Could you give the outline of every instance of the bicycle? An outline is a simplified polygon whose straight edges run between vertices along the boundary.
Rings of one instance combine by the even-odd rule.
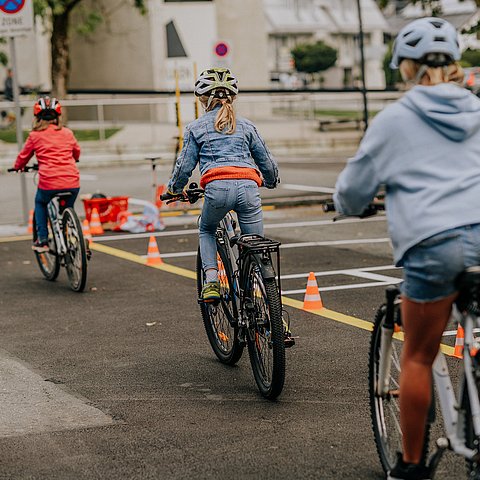
[[[66,206],[66,199],[72,194],[68,192],[56,194],[47,205],[48,217],[48,240],[49,252],[34,251],[38,265],[44,277],[50,281],[54,281],[58,277],[61,265],[66,268],[71,289],[76,292],[82,292],[86,286],[87,274],[87,261],[91,258],[91,253],[83,234],[81,223],[74,209]],[[24,168],[21,172],[38,171],[38,164]],[[37,239],[35,215],[33,221],[33,242]],[[15,169],[10,168],[7,172],[19,172]]]
[[[239,235],[235,233],[236,223],[231,213],[227,213],[220,223],[216,231],[217,255],[221,297],[219,301],[209,302],[198,300],[209,343],[220,362],[229,365],[233,365],[239,362],[246,344],[249,352],[250,361],[255,380],[260,392],[265,398],[273,400],[279,396],[283,389],[285,378],[285,348],[291,347],[296,342],[289,334],[289,319],[284,319],[281,297],[279,242],[257,235],[247,234]],[[161,198],[167,202],[180,201],[194,203],[204,196],[204,191],[193,182],[183,194],[172,196],[164,193]],[[196,266],[197,280],[197,292],[200,297],[205,278],[202,266],[200,250],[198,250]],[[271,257],[276,255],[276,263]]]
[[[467,268],[456,278],[456,285],[459,295],[452,310],[451,320],[464,328],[463,368],[456,396],[449,373],[445,355],[440,349],[432,367],[433,381],[432,390],[436,390],[444,425],[445,437],[441,437],[436,440],[436,451],[429,457],[430,431],[436,419],[435,397],[432,391],[432,402],[428,414],[421,462],[427,464],[432,480],[444,451],[449,450],[465,458],[467,467],[467,478],[471,480],[480,480],[480,343],[474,335],[475,329],[480,328],[480,265]],[[402,451],[402,435],[399,418],[399,403],[400,393],[399,378],[401,370],[400,358],[403,341],[400,292],[397,286],[387,286],[386,291],[386,301],[377,310],[374,321],[371,338],[368,364],[369,374],[368,380],[371,418],[376,447],[382,467],[385,473],[392,469],[397,459],[397,452]],[[372,204],[369,208],[370,214],[374,215],[380,206]],[[331,211],[331,207],[325,207],[324,211]]]

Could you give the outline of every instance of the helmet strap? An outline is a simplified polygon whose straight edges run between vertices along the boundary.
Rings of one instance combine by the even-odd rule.
[[[428,65],[422,64],[421,64],[419,69],[413,81],[414,84],[419,84],[419,83],[429,68]]]

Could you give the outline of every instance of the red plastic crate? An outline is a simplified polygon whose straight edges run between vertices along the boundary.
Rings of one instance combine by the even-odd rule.
[[[115,197],[89,199],[83,199],[86,218],[90,223],[93,208],[96,208],[99,214],[101,224],[108,223],[116,223],[119,212],[128,211],[128,206],[129,196],[117,196]]]

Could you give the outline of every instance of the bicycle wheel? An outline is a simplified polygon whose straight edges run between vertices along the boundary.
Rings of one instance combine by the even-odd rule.
[[[42,273],[45,278],[50,281],[54,281],[58,276],[60,269],[60,260],[57,254],[57,250],[55,241],[51,226],[51,222],[48,217],[48,238],[49,252],[42,252],[42,253],[34,251],[37,262]],[[33,222],[33,240],[35,241],[37,238],[36,224],[34,215]]]
[[[377,384],[379,380],[379,357],[381,342],[382,325],[384,324],[386,315],[386,308],[384,304],[377,312],[371,338],[369,358],[369,385],[370,411],[375,443],[382,467],[386,473],[393,468],[397,459],[397,452],[402,452],[402,434],[400,424],[400,409],[399,405],[400,393],[399,379],[401,370],[400,363],[401,350],[403,341],[392,337],[391,364],[388,393],[383,396],[377,394]],[[424,449],[422,455],[422,461],[426,460],[428,453],[428,448],[430,425],[428,422],[425,431]]]
[[[463,411],[465,416],[465,443],[467,447],[478,451],[478,445],[473,426],[472,421],[472,415],[468,393],[466,388],[464,388],[462,396],[461,407],[460,411]],[[480,480],[480,463],[476,462],[477,461],[466,460],[467,474],[467,479],[474,480]]]
[[[230,263],[224,246],[217,244],[218,254],[217,258],[218,262],[221,300],[217,304],[200,302],[200,307],[203,321],[210,344],[217,358],[223,363],[229,365],[235,365],[241,357],[245,346],[239,342],[238,336],[237,315],[235,301],[232,275]],[[199,298],[201,293],[205,277],[199,248],[197,256],[197,264],[196,268],[197,278],[197,290]]]
[[[87,276],[87,258],[85,242],[80,222],[73,208],[66,208],[63,213],[63,233],[67,250],[65,256],[65,265],[71,288],[73,290],[77,292],[82,292],[85,288]]]
[[[282,309],[280,296],[275,279],[264,279],[261,274],[261,270],[253,260],[249,272],[247,289],[245,293],[246,311],[250,310],[247,340],[251,365],[256,383],[262,395],[267,399],[274,400],[282,392],[285,378],[285,354],[284,331],[282,319]],[[246,302],[251,302],[249,306]]]

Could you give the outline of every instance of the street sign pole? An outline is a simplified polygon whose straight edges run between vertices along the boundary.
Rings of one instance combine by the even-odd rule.
[[[18,77],[16,52],[15,43],[15,38],[10,36],[10,49],[11,63],[13,75],[12,84],[15,107],[16,129],[16,135],[18,151],[21,151],[23,144],[23,134],[21,112],[19,92]],[[28,221],[28,199],[26,181],[25,175],[20,175],[21,188],[23,221],[26,225]]]

